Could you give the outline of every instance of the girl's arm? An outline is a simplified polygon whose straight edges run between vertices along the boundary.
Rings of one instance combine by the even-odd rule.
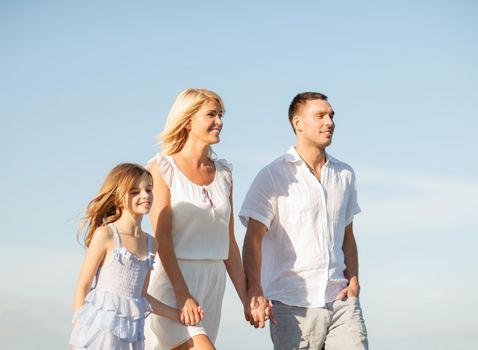
[[[150,277],[150,270],[145,279],[143,290],[143,297],[146,298],[155,314],[168,318],[174,321],[180,321],[179,314],[178,310],[163,303],[159,301],[147,293]]]
[[[230,215],[229,230],[229,254],[228,259],[224,261],[226,268],[230,278],[233,283],[237,293],[243,305],[246,301],[246,291],[245,276],[242,263],[239,249],[235,239],[234,230],[233,200],[232,202],[232,189],[231,187],[230,201],[231,211]]]
[[[154,199],[152,207],[150,211],[150,218],[152,227],[158,242],[158,253],[165,271],[170,280],[176,296],[177,306],[180,311],[180,322],[185,325],[196,325],[203,319],[203,313],[198,303],[191,295],[178,264],[173,246],[171,229],[172,221],[172,217],[170,199],[170,190],[159,171],[156,159],[151,165],[151,173],[153,177],[153,193]]]
[[[113,235],[110,229],[104,226],[102,226],[95,231],[83,261],[78,280],[73,303],[73,311],[75,312],[84,304],[86,296],[90,289],[93,280],[99,267],[104,261],[108,251],[112,251],[114,244],[113,239]]]
[[[167,305],[159,301],[147,293],[148,288],[150,279],[150,270],[148,272],[145,279],[142,293],[144,298],[146,298],[151,306],[154,313],[161,316],[166,317],[172,320],[179,322],[179,314],[178,310]],[[152,247],[153,251],[157,251],[158,247],[157,240],[153,238],[153,245]]]

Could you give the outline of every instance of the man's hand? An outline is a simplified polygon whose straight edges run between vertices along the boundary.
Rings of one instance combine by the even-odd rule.
[[[253,296],[249,297],[244,306],[244,310],[245,318],[250,324],[256,328],[264,328],[266,320],[269,320],[275,324],[276,324],[276,320],[273,311],[272,306],[272,302],[261,295]]]
[[[353,282],[355,283],[349,283],[349,285],[345,288],[341,290],[337,297],[338,300],[343,300],[349,297],[354,297],[358,298],[359,297],[360,289],[358,282]]]

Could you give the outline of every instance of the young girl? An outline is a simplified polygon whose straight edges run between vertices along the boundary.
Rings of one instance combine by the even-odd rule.
[[[151,174],[142,166],[124,163],[117,166],[109,173],[97,196],[89,203],[84,223],[87,227],[84,242],[88,249],[82,266],[74,299],[74,325],[69,343],[76,349],[143,349],[144,337],[144,320],[151,312],[178,321],[178,311],[156,300],[146,293],[149,281],[149,277],[158,245],[155,239],[141,230],[141,222],[143,215],[148,214],[153,200]],[[90,290],[93,280],[97,277],[94,289]]]

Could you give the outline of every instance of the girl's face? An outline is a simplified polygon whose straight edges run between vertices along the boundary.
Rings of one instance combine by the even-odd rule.
[[[152,186],[150,178],[147,174],[143,174],[141,177],[130,190],[126,196],[125,201],[125,207],[129,212],[135,216],[144,215],[149,213],[152,203],[153,199]]]
[[[209,145],[218,143],[220,140],[219,136],[223,125],[222,119],[223,113],[221,106],[214,100],[209,100],[208,102],[204,103],[191,119],[188,125],[189,131],[189,137],[193,138],[196,140],[201,141]]]

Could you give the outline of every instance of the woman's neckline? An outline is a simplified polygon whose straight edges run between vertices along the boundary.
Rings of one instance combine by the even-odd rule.
[[[198,184],[193,181],[186,176],[186,175],[179,167],[176,163],[174,159],[171,155],[166,156],[170,159],[172,164],[178,171],[187,181],[193,185],[201,188],[210,186],[215,182],[217,178],[218,168],[216,162],[217,161],[211,160],[213,162],[215,170],[213,179],[210,183],[206,184]]]

